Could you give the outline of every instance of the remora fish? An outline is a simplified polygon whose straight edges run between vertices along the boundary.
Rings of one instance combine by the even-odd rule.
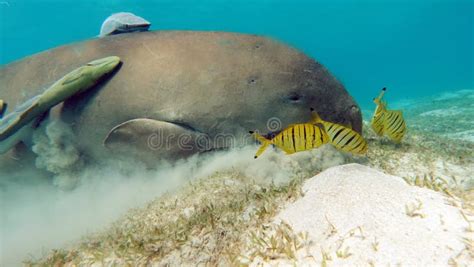
[[[85,65],[78,68],[67,74],[56,82],[42,93],[31,98],[19,106],[0,120],[0,153],[4,153],[23,139],[28,134],[24,133],[26,129],[31,129],[36,119],[41,118],[44,113],[54,106],[76,94],[78,94],[92,87],[99,82],[101,78],[113,71],[117,67],[120,62],[120,57],[112,56],[89,62]]]

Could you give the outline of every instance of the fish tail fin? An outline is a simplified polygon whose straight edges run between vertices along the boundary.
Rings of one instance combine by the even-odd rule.
[[[262,143],[262,144],[258,150],[257,151],[254,157],[255,159],[259,157],[266,149],[270,144],[270,142],[268,141],[264,143]]]
[[[314,124],[321,123],[322,121],[322,120],[319,115],[314,109],[315,108],[310,108],[311,112],[311,119],[310,123]]]
[[[252,134],[253,137],[258,140],[261,144],[260,148],[257,151],[254,157],[255,159],[259,157],[266,149],[271,143],[271,140],[268,139],[261,135],[255,132],[251,131],[248,133]]]

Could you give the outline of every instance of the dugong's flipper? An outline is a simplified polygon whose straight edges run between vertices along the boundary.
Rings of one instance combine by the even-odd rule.
[[[192,129],[174,123],[150,119],[134,119],[120,124],[112,129],[104,140],[104,145],[108,148],[119,153],[124,153],[135,158],[138,157],[142,160],[148,158],[152,153],[156,158],[169,159],[170,155],[178,155],[183,158],[198,152],[208,150],[208,139],[206,135]]]
[[[82,92],[92,87],[99,82],[102,77],[114,70],[121,60],[117,57],[113,56],[93,61],[69,73],[56,82],[43,93],[32,98],[20,105],[12,112],[0,120],[0,152],[6,152],[20,140],[24,137],[26,131],[19,131],[21,129],[40,117],[52,107],[74,95]]]

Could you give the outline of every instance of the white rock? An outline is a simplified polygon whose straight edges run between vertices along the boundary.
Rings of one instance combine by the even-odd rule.
[[[447,203],[445,196],[431,190],[407,185],[402,178],[388,175],[359,164],[351,164],[331,168],[308,180],[303,187],[304,197],[289,205],[276,217],[276,223],[282,220],[290,224],[295,232],[308,232],[312,245],[307,250],[305,257],[298,260],[298,265],[321,265],[323,251],[331,256],[331,260],[326,262],[330,265],[365,266],[372,264],[379,266],[392,266],[400,264],[404,266],[446,266],[451,258],[455,258],[465,247],[462,239],[469,236],[466,230],[468,224],[462,216],[459,209]],[[412,209],[420,204],[423,206],[418,210],[412,210],[414,216],[408,216],[406,208]],[[338,257],[336,252],[347,250],[346,258]],[[285,264],[285,262],[272,262],[276,264]]]

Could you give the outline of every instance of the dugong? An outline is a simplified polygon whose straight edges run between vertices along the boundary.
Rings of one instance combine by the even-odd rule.
[[[107,82],[85,93],[75,96],[54,108],[50,113],[70,125],[75,134],[77,147],[86,158],[96,161],[116,155],[127,155],[151,164],[160,159],[179,159],[202,151],[224,148],[241,143],[251,130],[262,132],[277,131],[287,125],[310,120],[309,108],[314,108],[324,120],[349,126],[360,134],[362,126],[361,112],[358,106],[342,85],[321,64],[297,50],[279,42],[261,36],[222,32],[173,31],[152,31],[109,36],[55,48],[6,65],[0,69],[0,97],[12,106],[16,106],[40,92],[38,88],[43,88],[82,63],[94,59],[113,55],[121,58],[122,68]],[[227,142],[230,138],[235,141]]]

